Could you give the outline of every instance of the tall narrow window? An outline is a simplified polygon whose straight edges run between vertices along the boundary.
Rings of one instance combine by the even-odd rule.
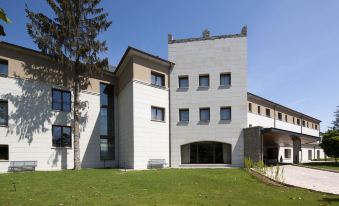
[[[249,112],[252,112],[252,103],[249,103],[248,106]]]
[[[52,109],[57,110],[69,112],[71,111],[71,92],[69,91],[65,91],[57,89],[52,89]]]
[[[303,119],[302,124],[302,126],[305,127],[305,121]]]
[[[315,129],[318,130],[318,126],[319,125],[315,124]]]
[[[151,120],[156,121],[165,121],[165,110],[164,108],[156,107],[152,106],[151,109]]]
[[[209,87],[209,76],[208,74],[206,75],[199,75],[199,87]]]
[[[266,116],[268,117],[272,116],[270,114],[270,109],[266,108]]]
[[[179,79],[179,88],[183,88],[184,89],[189,88],[189,81],[188,76],[180,76]]]
[[[0,100],[0,125],[3,126],[7,126],[8,124],[8,102],[3,100]]]
[[[200,121],[210,121],[210,108],[200,108]]]
[[[115,137],[114,116],[114,89],[113,85],[103,84],[105,83],[100,83],[100,106],[101,104],[100,111],[100,159],[103,160],[114,160],[115,158],[114,147]]]
[[[288,121],[288,117],[285,113],[285,121],[287,122]]]
[[[52,146],[55,147],[72,147],[71,129],[72,128],[68,126],[64,126],[52,125],[52,137],[53,135],[52,142]]]
[[[300,125],[300,119],[297,119],[297,125]]]
[[[278,115],[278,119],[281,120],[282,120],[282,113],[279,112]]]
[[[8,61],[4,60],[1,60],[0,58],[0,75],[6,75],[7,77],[8,73]]]
[[[289,159],[291,158],[291,149],[285,149],[284,152],[284,158]]]
[[[182,122],[188,122],[189,120],[189,109],[180,109],[179,112],[179,121]]]
[[[231,85],[231,74],[229,73],[223,73],[225,74],[220,74],[220,86],[227,87]]]
[[[257,107],[258,113],[259,114],[261,114],[261,107],[259,106]]]
[[[295,117],[293,117],[293,124],[295,124]]]
[[[5,161],[9,160],[9,149],[8,145],[0,145],[0,161]]]
[[[231,107],[221,107],[220,110],[220,120],[231,120]]]
[[[165,85],[165,75],[159,73],[151,72],[151,84],[154,85],[162,87],[166,86]]]

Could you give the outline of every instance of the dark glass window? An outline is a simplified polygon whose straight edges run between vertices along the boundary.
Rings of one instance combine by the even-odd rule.
[[[282,120],[282,113],[278,113],[278,119],[281,120]]]
[[[188,88],[189,86],[189,81],[188,76],[182,76],[180,77],[179,78],[179,88]]]
[[[315,129],[318,130],[318,127],[315,123]]]
[[[72,147],[72,146],[71,127],[67,126],[61,126],[53,125],[52,128],[52,135],[53,137],[52,142],[52,146],[55,147]]]
[[[8,75],[8,61],[4,60],[0,60],[0,75]]]
[[[153,107],[152,105],[151,110],[151,120],[156,121],[165,121],[165,109],[163,108],[157,107]]]
[[[303,119],[302,124],[305,128],[305,121]]]
[[[210,121],[210,108],[200,108],[200,121]]]
[[[71,111],[71,92],[69,91],[65,91],[56,89],[52,89],[52,109],[57,110],[69,112]]]
[[[199,78],[199,87],[209,87],[209,75],[200,75]]]
[[[5,126],[9,125],[8,124],[8,102],[6,101],[0,100],[0,125]]]
[[[220,74],[220,86],[230,86],[231,84],[231,74],[229,73],[225,74]]]
[[[295,117],[293,117],[293,124],[295,124]]]
[[[114,150],[115,140],[114,113],[114,89],[113,85],[106,84],[102,83],[100,83],[100,106],[101,104],[100,111],[100,159],[103,160],[114,160],[115,158]]]
[[[300,119],[297,119],[297,125],[300,125]]]
[[[291,149],[285,149],[284,152],[284,158],[289,159],[291,158]]]
[[[8,145],[0,145],[0,160],[9,160],[9,149]]]
[[[153,72],[151,74],[151,84],[158,86],[160,86],[164,87],[165,85],[165,75]]]
[[[180,109],[179,112],[179,121],[184,121],[188,122],[189,120],[189,109]]]
[[[220,120],[231,120],[231,107],[223,107],[221,108],[220,109]]]
[[[287,122],[288,121],[288,117],[285,113],[285,121]]]
[[[270,109],[267,108],[266,111],[266,116],[268,117],[272,116],[270,114]]]
[[[250,103],[248,104],[249,110],[249,112],[252,112],[252,104]]]
[[[261,107],[259,106],[257,107],[258,111],[258,114],[261,114]]]

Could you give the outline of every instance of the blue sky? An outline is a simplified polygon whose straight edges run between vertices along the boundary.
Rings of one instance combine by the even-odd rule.
[[[275,0],[262,0],[258,1],[250,0],[215,0],[211,1],[197,0],[140,0],[102,0],[103,5],[113,23],[109,30],[99,37],[108,41],[109,51],[102,55],[108,57],[111,64],[116,65],[128,45],[132,46],[167,59],[167,34],[172,33],[175,38],[200,37],[203,29],[209,29],[212,35],[239,33],[243,25],[248,25],[248,90],[258,95],[292,108],[322,120],[321,131],[326,130],[334,118],[333,114],[335,106],[339,105],[339,0]],[[7,36],[0,40],[35,49],[37,49],[27,34],[25,25],[27,21],[24,11],[24,4],[27,3],[30,9],[49,13],[50,10],[44,0],[0,0],[0,7],[4,8],[14,23],[5,25]]]

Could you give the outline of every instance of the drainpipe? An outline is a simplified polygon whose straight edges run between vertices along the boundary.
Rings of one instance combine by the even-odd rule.
[[[301,129],[301,134],[303,134],[303,115],[301,115],[301,123],[300,121]]]
[[[276,105],[274,105],[273,109],[274,107],[274,128],[276,128]]]

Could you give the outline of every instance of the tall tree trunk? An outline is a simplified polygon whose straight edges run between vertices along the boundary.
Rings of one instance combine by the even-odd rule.
[[[81,169],[80,156],[80,146],[79,139],[80,141],[80,137],[79,118],[80,120],[79,107],[80,103],[79,96],[79,90],[80,90],[79,86],[79,82],[77,79],[77,77],[75,77],[74,86],[74,168],[75,170],[79,170]]]

